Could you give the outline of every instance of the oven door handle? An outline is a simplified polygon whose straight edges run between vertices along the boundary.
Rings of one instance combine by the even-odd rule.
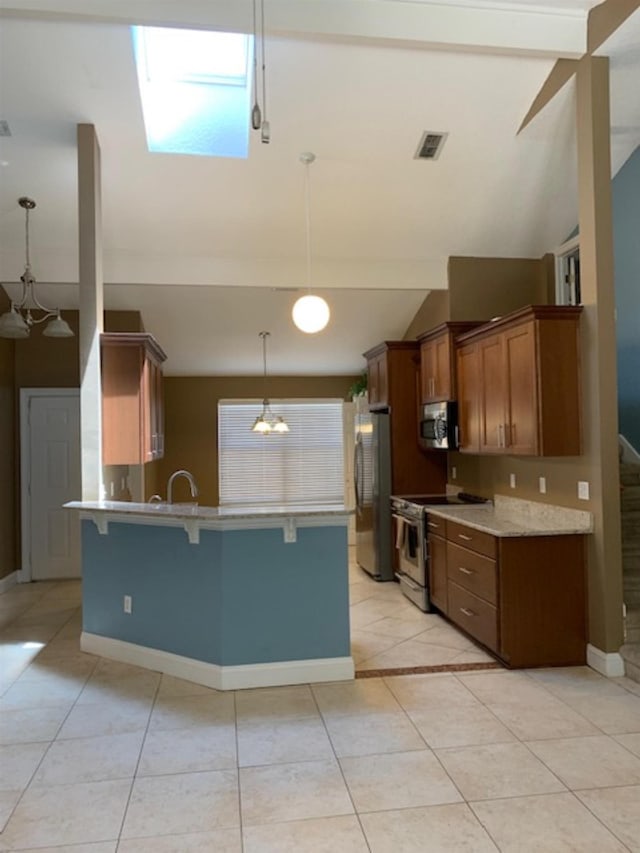
[[[396,529],[396,534],[395,547],[399,552],[404,546],[405,541],[406,519],[401,515],[394,513],[392,517],[395,519],[397,524]]]

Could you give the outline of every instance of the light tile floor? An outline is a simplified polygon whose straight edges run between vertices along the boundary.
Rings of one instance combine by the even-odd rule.
[[[625,679],[606,680],[588,668],[510,672],[499,670],[362,678],[355,681],[221,693],[186,682],[84,654],[79,650],[80,584],[69,582],[16,586],[0,597],[0,851],[30,850],[84,853],[361,853],[528,851],[539,853],[640,851],[640,685]],[[397,595],[393,586],[373,583],[353,569],[354,612],[359,614],[354,643],[360,666],[415,661],[416,644],[426,647],[428,661],[479,654],[435,616],[423,616]]]

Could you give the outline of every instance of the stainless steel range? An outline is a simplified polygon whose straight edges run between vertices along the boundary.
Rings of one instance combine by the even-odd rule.
[[[460,505],[486,502],[486,499],[466,493],[448,495],[438,494],[432,495],[391,496],[391,508],[394,522],[395,536],[395,546],[397,553],[397,575],[403,594],[425,612],[430,612],[429,589],[428,513],[426,508],[430,505]]]

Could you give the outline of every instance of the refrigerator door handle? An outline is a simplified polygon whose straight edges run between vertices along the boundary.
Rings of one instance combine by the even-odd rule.
[[[362,510],[360,488],[359,490],[360,468],[360,462],[362,450],[362,439],[359,433],[356,438],[354,450],[354,490],[356,510]]]

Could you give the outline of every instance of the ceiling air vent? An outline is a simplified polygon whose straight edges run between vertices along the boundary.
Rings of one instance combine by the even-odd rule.
[[[10,126],[6,120],[0,120],[0,137],[7,137],[11,136]]]
[[[421,159],[434,160],[438,158],[440,154],[448,133],[435,132],[425,131],[422,136],[417,150],[414,159]]]

